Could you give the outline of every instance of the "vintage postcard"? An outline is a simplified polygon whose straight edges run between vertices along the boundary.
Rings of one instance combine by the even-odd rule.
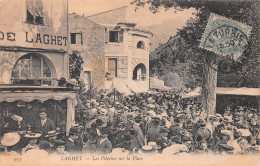
[[[189,1],[175,0],[8,0],[0,0],[0,166],[35,166],[46,165],[65,166],[88,165],[213,165],[260,166],[260,53],[259,49],[260,39],[260,2],[252,0],[195,0]]]

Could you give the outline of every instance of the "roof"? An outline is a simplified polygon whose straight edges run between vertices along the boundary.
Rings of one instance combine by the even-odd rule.
[[[74,12],[72,13],[70,13],[69,16],[74,16],[74,18],[79,18],[83,19],[85,21],[86,20],[101,27],[106,29],[107,28],[91,20],[86,17],[80,15]],[[75,17],[75,16],[76,16],[77,17]]]
[[[117,8],[106,11],[99,13],[88,16],[86,17],[90,17],[102,14],[116,10],[123,8],[126,8],[128,6],[124,6]]]

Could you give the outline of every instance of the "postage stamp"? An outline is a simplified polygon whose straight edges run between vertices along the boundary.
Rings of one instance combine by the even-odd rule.
[[[232,56],[235,60],[240,56],[241,56],[247,43],[251,31],[251,27],[224,17],[211,13],[205,30],[201,40],[200,47],[224,56],[228,55]]]

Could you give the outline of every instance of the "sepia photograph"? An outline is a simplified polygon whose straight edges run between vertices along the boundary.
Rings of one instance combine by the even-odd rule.
[[[233,166],[260,166],[260,17],[260,1],[256,0],[0,0],[0,166],[31,166],[124,165],[162,165]]]

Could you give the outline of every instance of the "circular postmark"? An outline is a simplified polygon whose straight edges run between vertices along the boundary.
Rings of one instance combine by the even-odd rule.
[[[247,37],[242,31],[235,27],[233,27],[229,25],[223,25],[221,26],[216,28],[209,32],[207,38],[206,38],[203,46],[208,49],[217,53],[223,54],[226,55],[232,55],[239,54],[244,51],[246,44],[247,46],[247,42],[248,38]]]

